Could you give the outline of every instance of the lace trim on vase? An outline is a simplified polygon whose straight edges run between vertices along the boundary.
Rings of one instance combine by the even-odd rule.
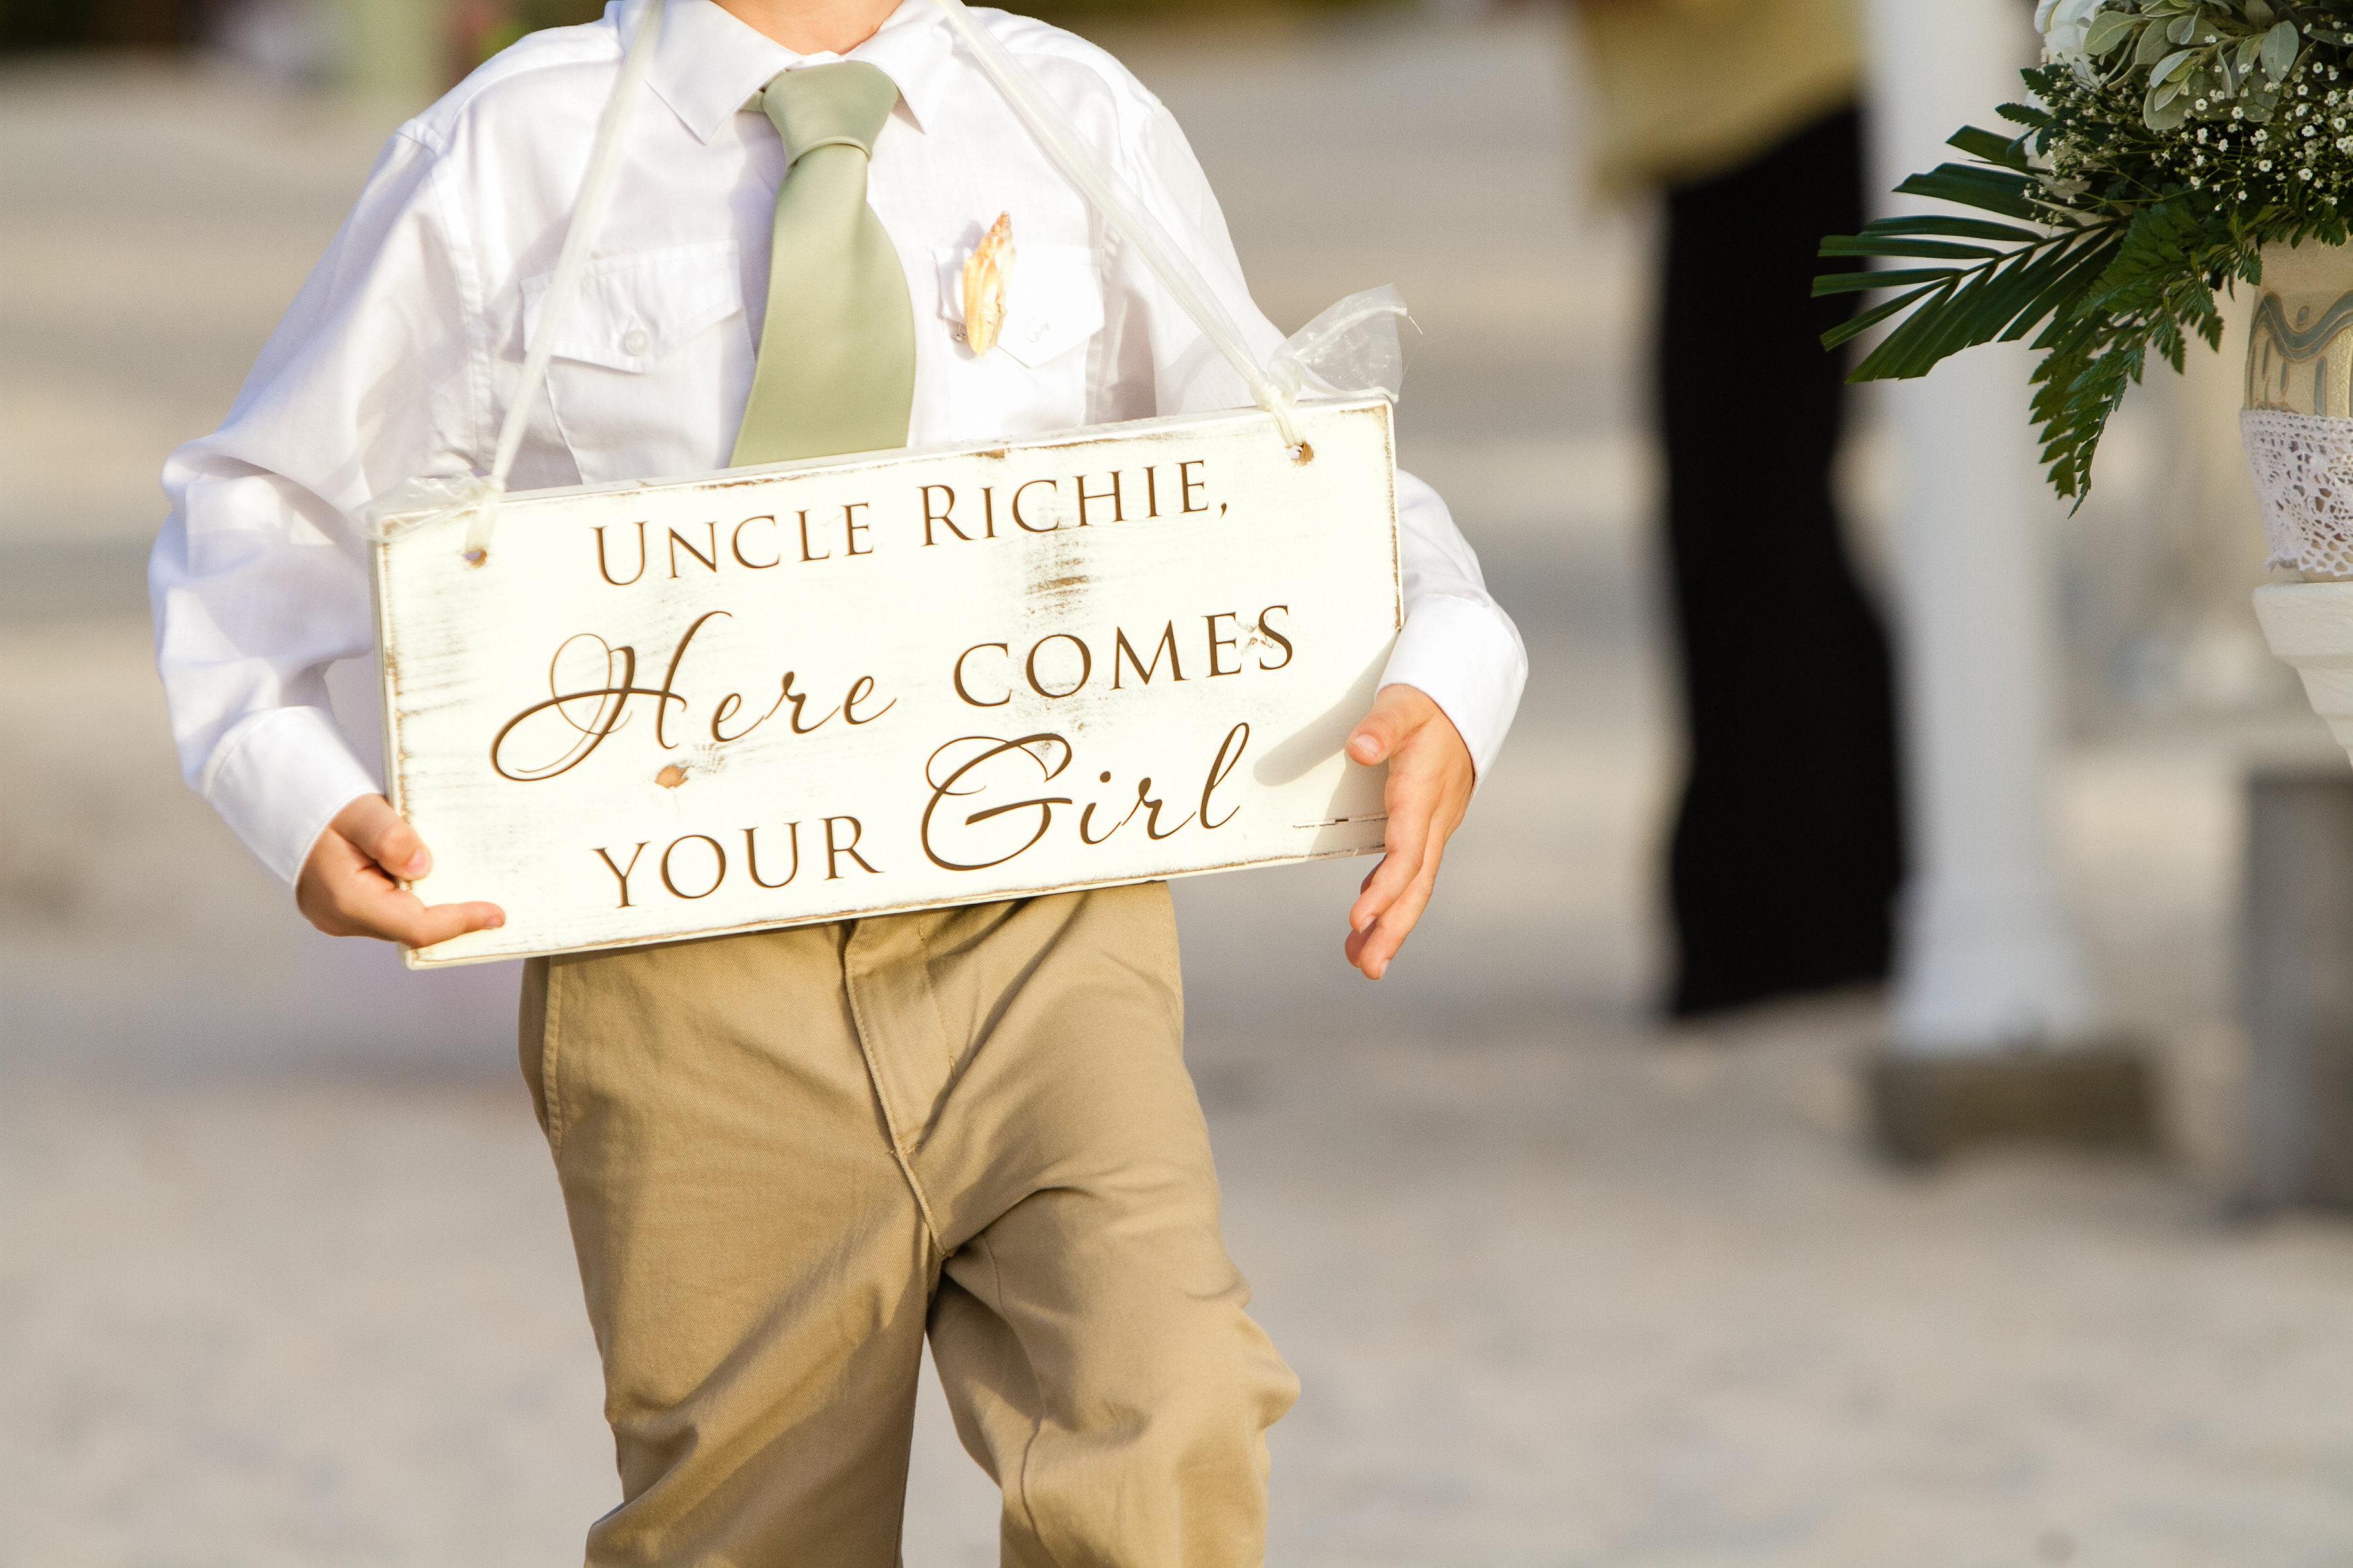
[[[2242,441],[2263,510],[2271,564],[2334,578],[2353,578],[2353,418],[2310,416],[2274,410],[2249,409],[2241,413]]]

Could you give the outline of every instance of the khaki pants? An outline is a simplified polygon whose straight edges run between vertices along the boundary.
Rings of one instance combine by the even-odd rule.
[[[1003,1489],[1003,1561],[1069,1568],[1249,1568],[1263,1559],[1266,1428],[1291,1405],[1297,1384],[1244,1309],[1248,1291],[1224,1250],[1207,1133],[1181,1054],[1181,993],[1169,897],[1155,884],[533,963],[525,982],[522,1055],[560,1174],[607,1384],[625,1501],[590,1531],[591,1563],[742,1568],[890,1568],[897,1555],[922,1342],[927,1331],[963,1444]]]

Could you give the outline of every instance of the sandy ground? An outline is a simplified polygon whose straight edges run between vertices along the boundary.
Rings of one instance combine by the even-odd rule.
[[[2343,1333],[2353,1234],[2329,1221],[2226,1219],[2234,1039],[2226,1016],[2244,742],[2310,750],[2308,722],[2091,729],[2066,756],[2059,810],[2068,884],[2113,1015],[2168,1060],[2179,1158],[2163,1167],[1993,1153],[1926,1176],[1891,1173],[1864,1152],[1852,1067],[1880,1027],[1873,998],[1842,998],[1674,1033],[1645,1021],[1660,959],[1650,869],[1672,750],[1643,510],[1653,485],[1638,417],[1643,218],[1573,202],[1574,104],[1551,24],[1527,16],[1479,28],[1413,24],[1133,44],[1130,56],[1195,132],[1270,313],[1293,326],[1349,289],[1398,281],[1425,330],[1405,409],[1404,458],[1449,493],[1535,657],[1525,719],[1457,848],[1440,910],[1387,986],[1355,983],[1334,954],[1352,869],[1335,865],[1209,879],[1181,889],[1197,1070],[1222,1154],[1232,1244],[1308,1394],[1278,1432],[1274,1563],[1611,1568],[2353,1565],[2353,1360]],[[512,971],[406,977],[379,953],[312,937],[173,773],[137,584],[161,452],[212,422],[364,174],[383,125],[217,75],[51,66],[0,81],[0,1568],[562,1563],[616,1491],[554,1183],[511,1063]],[[913,1568],[993,1562],[993,1500],[927,1394],[907,1532]]]

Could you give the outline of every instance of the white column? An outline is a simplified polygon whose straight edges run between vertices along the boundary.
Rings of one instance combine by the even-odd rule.
[[[1881,384],[1904,479],[1893,534],[1896,639],[1906,727],[1914,869],[1904,895],[1894,998],[1894,1045],[1899,1052],[1943,1054],[2065,1041],[2091,1032],[2094,1005],[2073,927],[2058,896],[2050,805],[2056,680],[2056,595],[2046,535],[2055,506],[2042,490],[2027,410],[2029,357],[2022,347],[1967,350],[1923,380]],[[1876,189],[1961,154],[1941,144],[1961,124],[1999,127],[1994,106],[2023,95],[2017,70],[2032,58],[2033,37],[2021,0],[1868,0],[1871,168]]]

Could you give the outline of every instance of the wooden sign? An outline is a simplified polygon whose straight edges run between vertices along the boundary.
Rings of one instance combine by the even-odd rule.
[[[1301,406],[1302,462],[1258,411],[1099,427],[1045,440],[792,465],[684,481],[538,492],[509,498],[484,560],[464,558],[461,519],[413,523],[375,548],[392,798],[434,850],[435,868],[416,889],[429,902],[492,900],[508,923],[408,955],[415,967],[642,943],[1369,851],[1382,843],[1382,775],[1343,756],[1345,738],[1369,706],[1400,619],[1390,408],[1371,398]]]

